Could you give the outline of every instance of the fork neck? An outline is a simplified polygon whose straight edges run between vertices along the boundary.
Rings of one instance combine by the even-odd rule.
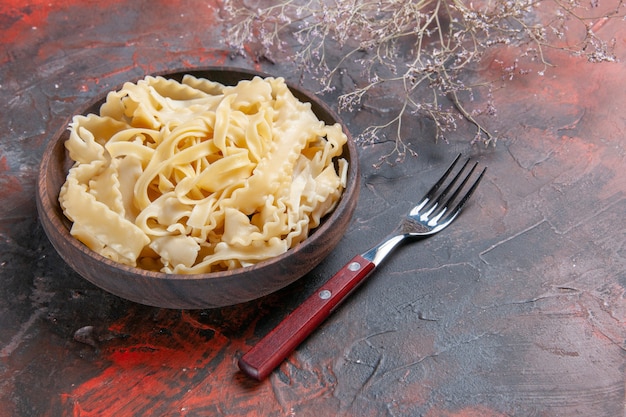
[[[403,234],[395,234],[385,239],[375,246],[366,252],[362,254],[362,257],[378,266],[389,254],[401,241],[409,235]]]

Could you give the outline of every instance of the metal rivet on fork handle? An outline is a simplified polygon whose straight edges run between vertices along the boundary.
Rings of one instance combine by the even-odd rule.
[[[318,294],[320,299],[321,299],[325,300],[330,298],[332,294],[331,291],[327,290],[321,290]]]
[[[358,271],[361,267],[361,265],[357,262],[353,262],[348,265],[348,269],[351,271]]]

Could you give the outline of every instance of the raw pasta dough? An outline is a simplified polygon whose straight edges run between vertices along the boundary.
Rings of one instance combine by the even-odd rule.
[[[205,273],[242,267],[279,255],[301,242],[336,205],[345,186],[348,164],[340,155],[347,138],[339,125],[328,125],[318,120],[308,103],[302,103],[293,96],[282,78],[255,78],[230,86],[187,75],[181,81],[149,76],[136,83],[126,83],[121,90],[109,94],[98,115],[74,116],[66,146],[74,163],[60,192],[59,200],[66,216],[73,222],[70,233],[90,248],[111,259],[128,265],[170,273]]]

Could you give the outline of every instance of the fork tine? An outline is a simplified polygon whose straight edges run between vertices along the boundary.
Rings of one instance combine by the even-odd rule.
[[[460,192],[464,187],[475,170],[478,164],[479,163],[475,162],[471,169],[462,182],[456,189],[452,195],[450,196],[446,202],[445,207],[449,207],[452,202],[456,199]],[[462,169],[457,175],[456,180],[461,174],[469,162],[469,159],[468,159]]]
[[[432,200],[436,193],[443,184],[457,163],[461,156],[460,152],[457,156],[437,182],[430,188],[424,196],[419,204],[411,210],[410,215],[416,215]]]
[[[446,201],[446,203],[439,208],[440,203],[452,188],[464,172],[470,160],[469,157],[456,175],[437,199],[437,200],[431,209],[419,218],[423,221],[428,221],[428,225],[432,227],[436,226],[439,221],[448,211],[451,204],[457,197],[460,192],[465,186],[467,182],[476,168],[477,163],[475,163],[463,180],[450,197]],[[437,213],[434,209],[438,209]]]
[[[438,225],[438,228],[443,228],[453,221],[460,212],[478,186],[484,175],[487,169],[485,166],[470,188],[448,215],[443,223]],[[474,171],[478,163],[475,163],[471,170],[466,176],[461,185],[457,188],[452,196],[448,200],[441,213],[431,221],[436,223],[447,210],[449,206],[459,193],[462,190]]]
[[[428,219],[435,211],[440,205],[440,204],[454,186],[457,181],[461,176],[468,164],[470,160],[468,158],[459,171],[446,187],[439,195],[433,204],[430,210],[422,215],[423,219],[424,220]],[[448,199],[446,203],[441,210],[437,218],[441,217],[445,212],[450,204],[456,197],[467,181],[468,177],[466,177],[462,184],[458,187],[453,195]],[[475,164],[468,176],[471,175],[476,166]]]

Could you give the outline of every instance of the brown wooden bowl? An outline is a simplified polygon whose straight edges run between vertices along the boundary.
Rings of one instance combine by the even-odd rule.
[[[64,215],[58,201],[59,191],[73,162],[69,157],[64,145],[69,133],[67,128],[70,116],[63,128],[52,138],[43,155],[37,187],[37,204],[40,220],[47,235],[60,256],[79,274],[97,286],[117,296],[143,304],[165,308],[186,309],[215,308],[244,302],[258,298],[283,288],[306,274],[325,258],[338,243],[346,230],[356,206],[359,192],[359,172],[356,146],[347,129],[343,129],[348,138],[342,154],[349,162],[347,185],[337,206],[311,234],[305,241],[281,255],[254,265],[229,271],[204,274],[182,275],[149,271],[124,265],[110,260],[89,249],[70,234],[71,223]],[[226,67],[211,67],[201,69],[157,74],[168,78],[181,79],[185,73],[208,79],[232,86],[242,79],[251,79],[257,75],[265,77],[269,75],[253,71]],[[310,102],[317,117],[329,124],[340,122],[339,118],[327,105],[312,94],[290,85],[290,89],[299,100]],[[97,113],[107,97],[103,96],[81,110],[80,114]]]

